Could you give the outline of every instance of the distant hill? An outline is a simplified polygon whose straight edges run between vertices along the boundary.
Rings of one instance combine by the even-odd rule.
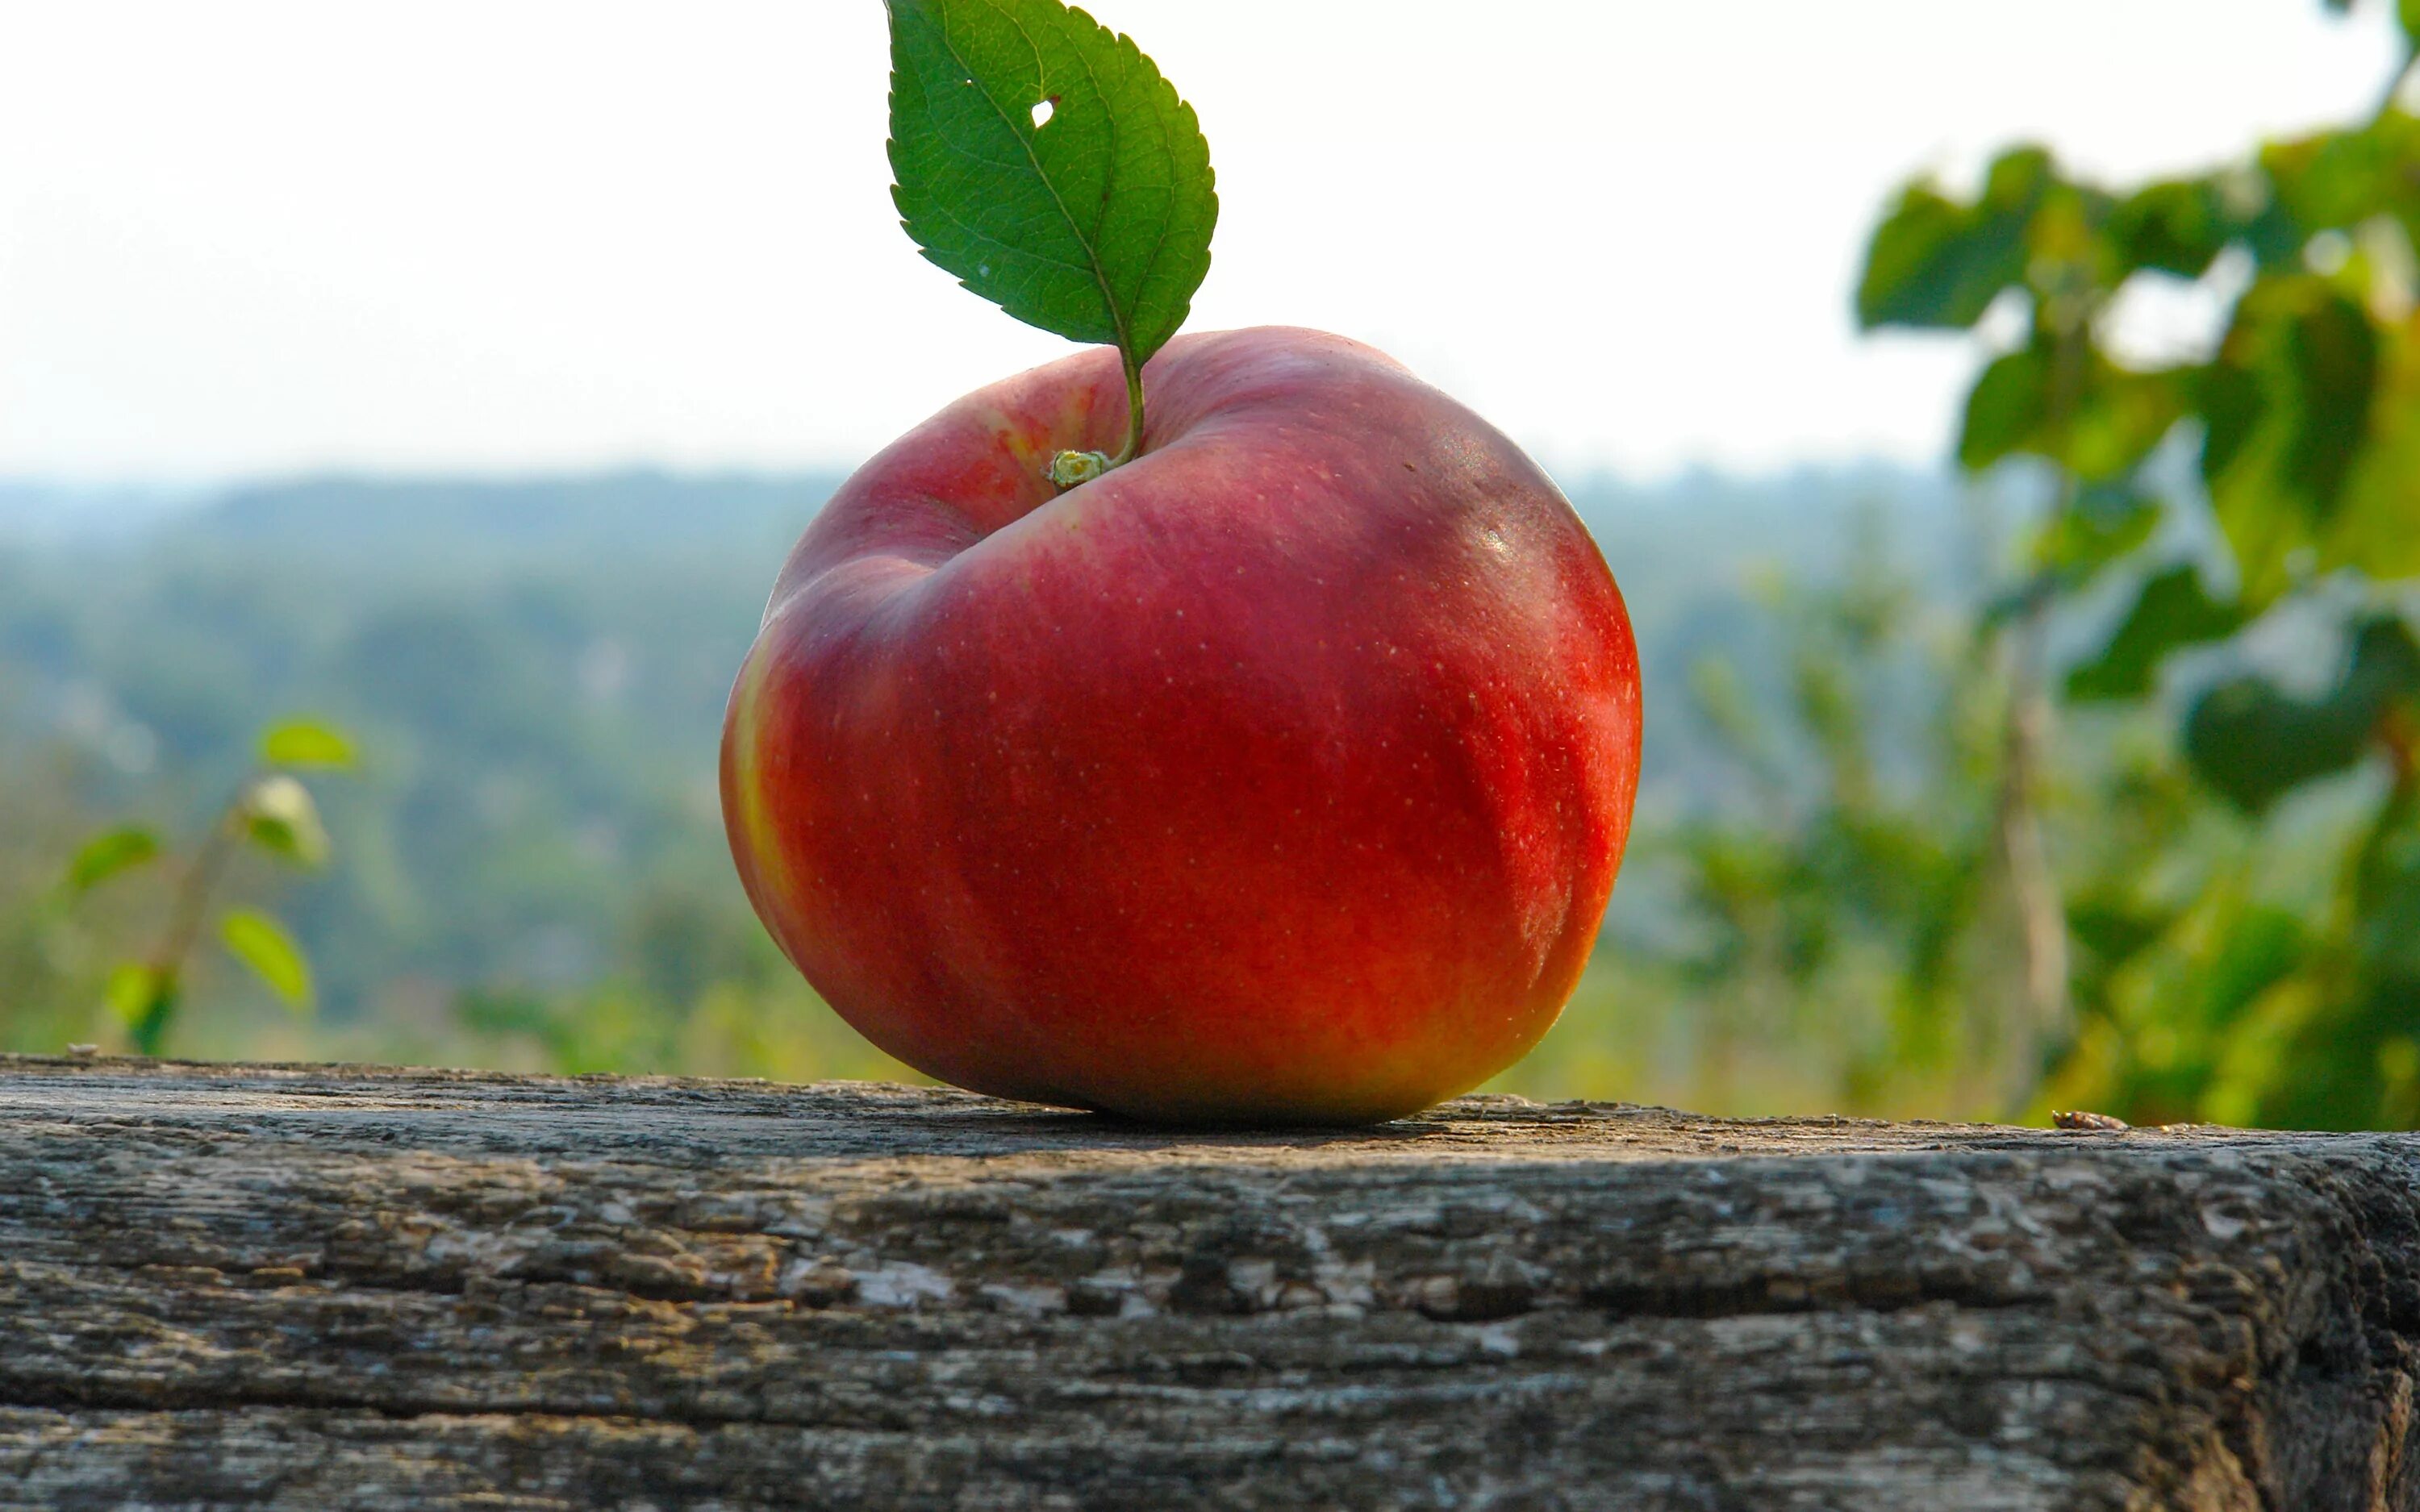
[[[786,547],[841,480],[839,474],[683,474],[634,470],[593,475],[515,479],[321,476],[237,486],[166,527],[178,540],[225,548],[350,560],[365,567],[434,563],[540,565],[549,558],[614,556],[691,559],[732,550]]]
[[[842,479],[841,472],[695,474],[635,471],[532,477],[314,475],[212,488],[75,486],[0,480],[0,548],[97,540],[135,547],[149,543],[380,563],[542,559],[550,554],[656,557],[666,551],[691,557],[792,539]],[[1660,569],[1679,565],[1691,579],[1763,557],[1818,569],[1859,510],[1879,510],[1923,576],[1956,572],[1953,485],[1939,473],[1873,464],[1752,478],[1700,471],[1646,486],[1598,475],[1565,481],[1568,493],[1621,576],[1637,576],[1630,556]]]
[[[331,1012],[350,1015],[399,983],[575,985],[616,969],[634,941],[671,919],[716,951],[754,937],[720,835],[713,765],[723,700],[786,548],[839,480],[832,474],[692,476],[641,471],[525,480],[320,477],[243,486],[202,499],[0,487],[0,767],[33,751],[81,751],[94,811],[189,815],[219,798],[263,721],[297,711],[323,714],[354,729],[367,755],[362,777],[325,785],[344,866],[295,896],[294,919],[318,956]],[[1864,469],[1760,479],[1692,476],[1647,486],[1584,478],[1569,489],[1621,581],[1643,647],[1648,714],[1642,822],[1720,798],[1721,766],[1690,712],[1686,682],[1700,657],[1730,658],[1757,697],[1779,698],[1791,650],[1752,598],[1761,577],[1828,578],[1862,550],[1887,549],[1924,598],[1971,595],[1980,560],[1972,519],[1948,483],[1929,474]]]
[[[0,479],[0,548],[29,543],[120,542],[154,529],[177,514],[194,508],[212,495],[210,490],[163,486],[81,486]]]

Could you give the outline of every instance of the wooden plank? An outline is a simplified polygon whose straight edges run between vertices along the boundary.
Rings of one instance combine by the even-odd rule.
[[[2420,1508],[2411,1412],[2420,1311],[2420,1142],[2409,1136],[2023,1130],[1832,1120],[1726,1122],[1634,1107],[1466,1099],[1423,1118],[1352,1134],[1178,1135],[927,1089],[0,1057],[0,1502],[33,1506],[1553,1507],[1938,1509]]]

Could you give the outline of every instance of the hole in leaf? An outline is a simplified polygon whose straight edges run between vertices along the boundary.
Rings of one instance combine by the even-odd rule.
[[[1047,124],[1052,117],[1055,112],[1055,100],[1046,99],[1033,105],[1032,113],[1033,124],[1037,130]]]

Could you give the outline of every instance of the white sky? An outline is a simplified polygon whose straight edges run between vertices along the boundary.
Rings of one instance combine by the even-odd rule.
[[[655,462],[682,468],[850,463],[967,389],[1068,349],[965,293],[912,253],[887,201],[885,27],[876,0],[608,4],[594,0],[0,1],[0,475],[177,481],[331,466],[503,471]],[[1846,308],[1862,240],[1885,193],[1911,168],[1970,173],[1984,150],[2023,134],[2110,176],[2199,164],[2270,131],[2350,116],[2371,100],[2392,61],[2383,14],[2331,23],[2313,0],[1098,0],[1094,13],[1137,37],[1201,113],[1218,173],[1223,215],[1193,329],[1281,321],[1338,330],[1390,350],[1564,469],[1766,468],[1867,454],[1937,457],[1972,354],[1958,340],[1856,339]]]

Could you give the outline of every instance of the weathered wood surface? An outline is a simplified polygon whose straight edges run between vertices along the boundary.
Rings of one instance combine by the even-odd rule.
[[[36,1506],[1630,1507],[1652,1509],[2420,1508],[2411,1440],[2420,1301],[2420,1139],[2193,1131],[2081,1133],[1833,1121],[1726,1122],[1629,1107],[1466,1100],[1425,1118],[1351,1134],[1176,1136],[940,1091],[0,1058],[0,1503]]]

